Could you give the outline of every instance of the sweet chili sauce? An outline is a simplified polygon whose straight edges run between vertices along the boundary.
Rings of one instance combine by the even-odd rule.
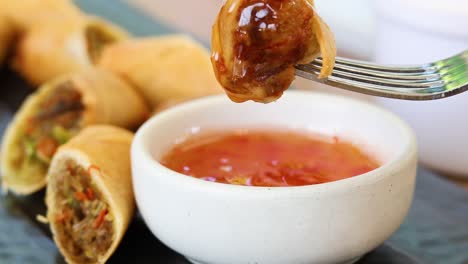
[[[220,183],[253,186],[274,187],[311,185],[335,181],[359,175],[373,170],[379,167],[378,163],[355,146],[349,143],[340,141],[338,138],[324,139],[305,134],[293,132],[247,131],[230,131],[205,134],[191,137],[181,143],[176,145],[162,158],[161,163],[168,168],[183,174],[205,180]]]

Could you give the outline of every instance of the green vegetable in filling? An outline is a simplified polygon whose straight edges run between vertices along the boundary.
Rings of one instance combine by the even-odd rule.
[[[56,125],[55,125],[52,130],[52,136],[60,145],[64,144],[70,140],[72,136],[72,134],[64,128],[62,126]]]

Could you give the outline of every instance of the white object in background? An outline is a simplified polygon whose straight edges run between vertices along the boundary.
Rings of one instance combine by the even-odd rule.
[[[433,61],[451,56],[468,48],[468,0],[379,0],[375,2],[378,15],[376,58],[377,63],[396,64],[415,64]],[[449,98],[436,101],[416,102],[400,101],[388,99],[378,99],[380,103],[403,117],[415,128],[420,145],[420,157],[423,163],[432,168],[451,175],[468,178],[468,93]]]
[[[320,14],[329,25],[333,31],[337,41],[338,51],[342,54],[355,58],[367,60],[372,57],[374,45],[374,18],[372,14],[371,0],[316,0],[315,2]],[[215,20],[223,1],[221,0],[174,0],[170,1],[164,0],[126,0],[131,4],[139,8],[144,12],[182,31],[193,34],[199,39],[208,44],[210,43],[212,26]],[[373,101],[372,97],[322,85],[314,85],[313,90],[323,92],[342,95],[368,101]],[[292,86],[305,90],[311,90],[311,82],[298,77]]]
[[[384,242],[402,223],[409,209],[413,195],[417,161],[415,136],[407,125],[394,115],[373,105],[346,98],[315,93],[295,91],[286,93],[278,102],[266,105],[256,103],[234,104],[225,96],[205,98],[177,106],[150,119],[136,134],[132,147],[132,167],[133,183],[138,207],[148,227],[166,245],[190,259],[193,263],[216,264],[232,264],[247,263],[270,264],[323,263],[352,263]],[[183,175],[166,168],[157,161],[177,142],[191,134],[212,129],[230,130],[261,127],[275,127],[300,130],[343,138],[363,147],[381,161],[383,165],[374,171],[344,180],[311,186],[270,188],[239,186],[209,182]]]
[[[316,0],[315,2],[320,14],[331,28],[335,34],[337,41],[339,52],[355,58],[364,59],[368,59],[372,57],[374,45],[374,19],[372,11],[371,0]],[[222,4],[223,0],[126,0],[130,3],[138,7],[143,11],[177,28],[195,35],[202,40],[209,44],[211,36],[211,28],[215,20],[217,14]]]
[[[131,4],[137,7],[142,11],[163,22],[181,31],[195,35],[199,39],[208,44],[211,39],[211,30],[223,1],[221,0],[138,0],[126,0]]]

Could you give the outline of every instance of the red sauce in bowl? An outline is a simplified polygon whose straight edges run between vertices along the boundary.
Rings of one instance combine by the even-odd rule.
[[[349,143],[340,141],[338,138],[324,139],[305,134],[289,132],[252,131],[244,132],[229,131],[193,136],[181,143],[176,145],[162,158],[161,163],[170,169],[186,175],[209,181],[229,184],[270,187],[297,186],[311,185],[335,181],[359,175],[373,170],[379,167],[378,163],[355,146]]]

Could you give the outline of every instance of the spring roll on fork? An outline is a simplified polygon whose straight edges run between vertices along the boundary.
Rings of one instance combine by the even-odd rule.
[[[332,32],[316,11],[313,0],[226,0],[220,11],[212,31],[212,63],[217,78],[226,91],[227,95],[235,102],[244,102],[250,100],[263,103],[268,103],[279,99],[285,90],[289,88],[295,77],[295,64],[308,63],[321,55],[323,59],[323,67],[319,78],[327,78],[331,73],[335,63],[336,49],[335,40]]]

